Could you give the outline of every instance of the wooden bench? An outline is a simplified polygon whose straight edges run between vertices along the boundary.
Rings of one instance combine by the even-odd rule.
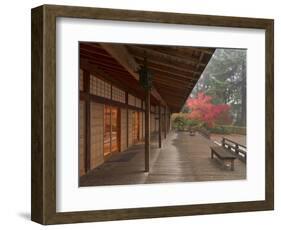
[[[233,172],[234,168],[234,161],[236,158],[233,154],[229,153],[226,149],[220,146],[211,146],[211,157],[213,160],[214,156],[214,155],[222,162],[224,166],[229,167],[230,164],[230,168]]]

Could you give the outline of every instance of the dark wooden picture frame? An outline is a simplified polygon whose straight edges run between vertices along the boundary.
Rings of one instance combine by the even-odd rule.
[[[147,218],[209,214],[267,210],[274,210],[274,204],[274,84],[274,21],[270,19],[264,19],[217,16],[170,13],[137,11],[95,8],[50,5],[45,5],[32,9],[32,131],[32,156],[31,161],[32,165],[31,212],[31,220],[43,224],[56,224],[82,222],[101,221]],[[210,26],[246,28],[265,29],[265,35],[266,49],[265,54],[266,98],[265,102],[266,114],[265,128],[266,132],[265,166],[265,201],[259,201],[240,202],[205,204],[138,208],[90,211],[66,212],[56,212],[56,21],[56,17],[63,17],[126,21],[137,22],[162,23]]]

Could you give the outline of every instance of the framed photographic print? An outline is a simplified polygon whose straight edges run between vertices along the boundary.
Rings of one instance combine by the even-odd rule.
[[[31,219],[42,224],[53,224],[177,216],[267,210],[274,209],[274,96],[273,68],[274,62],[274,25],[271,19],[248,18],[170,13],[49,5],[32,8],[32,211]]]

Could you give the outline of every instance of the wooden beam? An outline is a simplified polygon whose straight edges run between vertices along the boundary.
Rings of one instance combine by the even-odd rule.
[[[175,96],[170,94],[168,95],[167,95],[165,99],[167,99],[167,102],[169,105],[170,106],[176,105],[177,106],[181,104],[180,102],[183,98],[183,96],[177,96],[177,95]],[[173,99],[169,99],[169,97],[176,97]],[[163,93],[166,93],[166,91],[163,91]]]
[[[193,53],[184,52],[186,53],[182,54],[183,48],[179,48],[176,50],[170,48],[170,46],[158,46],[142,45],[138,45],[136,46],[142,48],[146,49],[151,50],[160,54],[163,54],[168,55],[172,57],[183,59],[185,59],[189,61],[191,63],[197,63],[198,61],[198,59],[191,56],[192,54]]]
[[[124,73],[127,73],[127,75],[131,75],[125,69],[116,62],[111,60],[110,59],[96,56],[93,57],[89,55],[85,55],[84,53],[80,53],[80,59],[84,59],[88,61],[89,63],[93,63],[107,67],[110,67],[120,71]]]
[[[204,57],[204,53],[203,51],[200,55],[200,57],[196,66],[197,70],[200,66],[200,62],[201,63]]]
[[[114,44],[114,45],[106,43],[100,43],[101,47],[105,50],[121,65],[137,80],[139,80],[139,77],[137,73],[139,66],[134,60],[129,53],[124,45],[118,44]]]
[[[175,99],[178,99],[186,97],[184,96],[186,95],[180,94],[181,95],[177,94],[176,94],[167,88],[165,91],[165,89],[161,89],[161,87],[159,87],[159,90],[167,95],[164,95],[170,97],[175,97]]]
[[[103,48],[117,61],[139,82],[139,78],[138,71],[141,67],[139,65],[131,55],[127,49],[125,45],[117,44],[111,45],[113,44],[104,43],[100,43],[101,47]],[[154,87],[153,89],[152,87],[151,93],[157,100],[161,101],[162,104],[166,105],[166,103],[161,96]]]
[[[163,96],[163,98],[165,98],[160,89],[161,86],[170,88],[170,91],[174,89],[176,89],[182,92],[184,92],[188,89],[193,89],[195,83],[191,82],[188,82],[184,83],[175,79],[171,78],[161,77],[157,75],[155,75],[154,78],[154,84],[157,89]]]
[[[194,73],[196,72],[190,71],[185,71],[185,72],[175,69],[172,70],[167,68],[162,68],[156,65],[152,64],[153,65],[148,64],[149,67],[153,73],[157,72],[160,73],[171,74],[176,75],[181,77],[181,79],[190,80],[192,80],[194,77]]]
[[[179,104],[181,104],[180,109],[182,109],[185,104],[186,101],[191,93],[193,89],[192,87],[192,89],[188,89],[185,95],[183,101]]]
[[[187,78],[192,78],[194,73],[200,74],[193,66],[191,71],[188,67],[184,68],[178,67],[174,65],[171,65],[155,61],[156,60],[148,60],[147,63],[150,69],[155,70],[161,70],[162,72],[171,73],[177,73]],[[139,63],[141,63],[142,59],[140,56],[135,56],[136,61]]]
[[[177,104],[180,104],[180,101],[185,97],[182,95],[173,94],[166,90],[160,89],[161,93],[166,94],[165,97],[166,100],[167,98],[167,102],[169,105],[173,102]],[[169,98],[172,97],[174,98]]]
[[[179,90],[179,89],[171,87],[171,88],[168,86],[162,86],[156,85],[157,89],[158,87],[159,92],[163,93],[161,94],[166,94],[164,98],[166,99],[166,98],[171,96],[172,97],[176,97],[173,99],[176,99],[183,98],[185,94],[185,90],[184,92]]]
[[[96,60],[101,61],[106,63],[119,65],[118,62],[114,61],[116,60],[112,58],[113,57],[98,54],[90,52],[91,51],[85,50],[80,50],[80,57],[83,57],[93,61]]]
[[[175,103],[169,102],[170,107],[173,108],[180,108],[181,104],[177,104]]]
[[[148,61],[148,66],[150,66],[150,64],[155,64],[159,66],[160,67],[175,69],[182,71],[186,71],[187,72],[200,74],[197,70],[196,66],[194,65],[187,65],[179,63],[175,63],[167,62],[167,60],[158,60],[160,59],[150,57]],[[137,61],[142,60],[144,55],[142,51],[135,52],[137,51],[134,50],[130,52],[134,55],[134,56]]]
[[[169,46],[164,45],[158,46],[160,45],[152,45],[155,47],[162,48],[166,49],[164,48],[166,47],[173,50],[183,54],[187,51],[189,52],[190,51],[203,52],[207,54],[211,54],[212,55],[215,49],[216,48],[199,47],[182,46],[173,46],[169,45]]]
[[[174,83],[161,80],[159,80],[157,79],[154,84],[157,89],[162,93],[160,89],[160,88],[170,90],[168,91],[173,91],[172,93],[174,93],[180,95],[181,95],[187,91],[185,90],[190,88],[192,87],[188,87],[184,88],[178,84],[176,84]],[[177,91],[174,91],[175,89]]]
[[[156,82],[161,82],[165,83],[169,85],[176,85],[180,87],[182,89],[188,88],[192,87],[193,89],[194,84],[193,82],[195,81],[190,81],[182,82],[182,81],[177,79],[170,76],[165,76],[161,75],[163,76],[157,74],[157,75],[154,76],[155,83]]]
[[[175,108],[175,107],[179,108],[181,104],[178,103],[177,105],[177,103],[169,102],[170,107]]]
[[[98,61],[94,60],[96,61],[89,61],[90,64],[93,64],[100,67],[102,69],[107,71],[108,72],[114,73],[119,76],[122,75],[124,79],[125,76],[127,76],[133,80],[134,80],[129,74],[127,71],[121,70],[115,66],[110,64],[103,63],[102,61]],[[112,76],[115,77],[115,76],[116,75]],[[130,80],[129,78],[128,80]]]
[[[192,77],[187,77],[183,75],[181,75],[177,73],[171,73],[173,72],[168,73],[160,70],[151,69],[153,71],[152,73],[157,76],[160,76],[164,78],[164,77],[175,80],[176,81],[181,81],[181,83],[186,84],[194,82],[197,79],[199,79],[194,75],[194,73]]]
[[[86,52],[96,55],[98,55],[106,57],[110,57],[110,56],[97,42],[95,46],[94,43],[80,43],[80,50],[82,53]]]
[[[146,90],[145,105],[145,172],[149,172],[150,166],[150,91],[148,90]]]
[[[137,46],[133,45],[129,45],[131,51],[132,49],[133,53],[136,53],[144,57],[144,55],[146,55],[148,59],[154,59],[172,64],[176,65],[179,64],[187,66],[194,65],[196,65],[198,61],[196,58],[196,60],[192,60],[176,57],[162,52],[147,48]]]
[[[178,97],[177,98],[173,100],[169,100],[168,102],[170,106],[178,106],[182,104],[178,101],[181,101],[179,100],[183,98],[181,97],[182,98]]]

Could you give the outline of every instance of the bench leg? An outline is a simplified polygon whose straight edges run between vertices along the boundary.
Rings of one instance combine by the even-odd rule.
[[[231,163],[231,170],[234,171],[234,160],[232,160]]]
[[[213,156],[213,151],[211,151],[211,159],[215,158]]]

